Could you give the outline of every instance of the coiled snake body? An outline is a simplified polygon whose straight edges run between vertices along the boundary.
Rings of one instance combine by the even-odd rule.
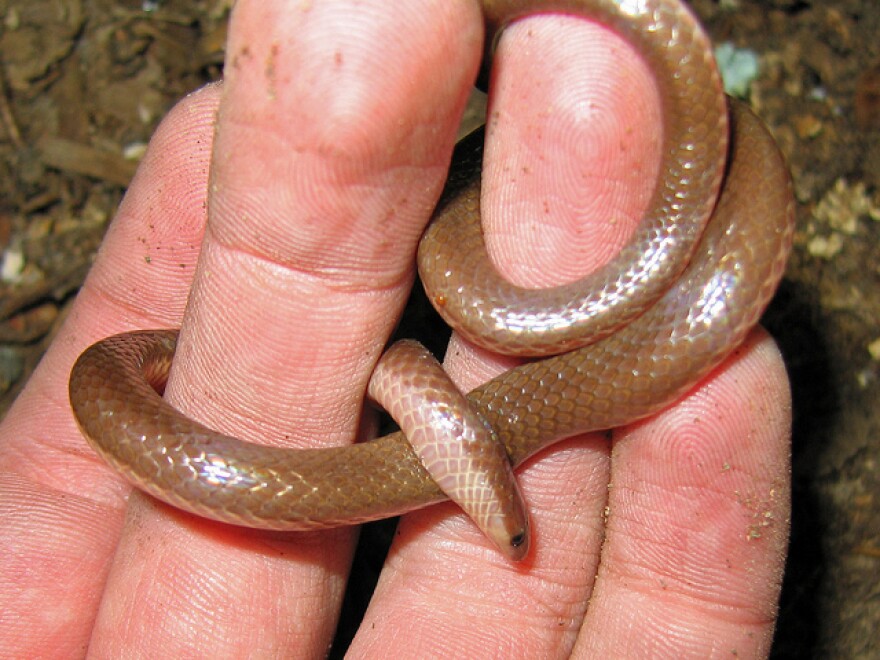
[[[673,403],[732,352],[757,321],[780,280],[792,238],[793,201],[787,169],[771,137],[751,112],[734,102],[729,113],[730,146],[726,169],[728,114],[707,40],[689,12],[672,0],[578,0],[551,2],[504,0],[484,3],[490,43],[505,23],[532,12],[557,11],[587,16],[608,24],[633,43],[656,73],[664,120],[664,163],[644,221],[617,257],[581,282],[549,290],[525,291],[500,279],[488,261],[479,228],[479,166],[481,142],[469,141],[458,146],[450,182],[418,251],[420,272],[430,297],[440,303],[440,312],[467,337],[500,352],[544,355],[561,349],[567,352],[517,367],[473,390],[467,398],[493,427],[514,466],[553,442],[578,433],[617,426],[650,415]],[[136,486],[177,507],[213,519],[256,528],[302,530],[350,524],[402,514],[445,498],[401,432],[345,448],[289,450],[257,445],[216,433],[176,411],[159,397],[177,343],[175,330],[134,332],[109,338],[90,347],[77,361],[70,378],[70,399],[76,418],[91,445]]]

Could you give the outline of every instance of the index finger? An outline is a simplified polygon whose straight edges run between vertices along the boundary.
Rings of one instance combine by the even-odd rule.
[[[174,405],[213,428],[255,441],[294,446],[349,443],[357,432],[365,382],[407,295],[412,276],[412,252],[442,184],[457,122],[477,60],[480,38],[462,3],[321,3],[303,6],[282,2],[238,4],[231,24],[226,83],[219,113],[211,175],[208,224],[175,366],[166,394]],[[131,511],[92,644],[99,654],[122,655],[133,648],[162,648],[164,654],[205,647],[204,627],[211,629],[210,643],[234,655],[270,653],[292,648],[308,656],[326,649],[345,580],[352,535],[349,530],[283,539],[203,522],[150,502]]]

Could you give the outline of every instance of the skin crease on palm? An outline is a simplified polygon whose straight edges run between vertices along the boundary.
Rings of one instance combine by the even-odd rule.
[[[347,443],[358,422],[359,398],[347,385],[364,381],[393,320],[388,307],[401,307],[410,269],[396,253],[401,239],[416,237],[442,179],[458,113],[479,56],[479,20],[468,4],[361,8],[348,32],[340,27],[353,10],[327,3],[302,14],[267,3],[239,3],[234,18],[210,184],[205,179],[220,89],[208,89],[182,103],[161,128],[70,320],[25,394],[3,424],[4,502],[17,502],[16,516],[3,514],[10,545],[2,593],[17,596],[0,608],[30,623],[15,649],[49,649],[79,656],[87,644],[98,658],[146,649],[171,655],[199,649],[238,655],[321,655],[329,639],[345,577],[350,530],[286,537],[242,532],[196,520],[135,496],[123,529],[127,489],[84,451],[68,412],[62,410],[64,374],[85,345],[126,328],[178,326],[188,293],[192,300],[177,364],[166,394],[176,406],[212,426],[240,436],[295,445],[318,436]],[[616,431],[612,452],[606,438],[593,436],[566,442],[527,463],[519,474],[541,543],[523,567],[512,569],[453,509],[442,506],[405,518],[352,657],[386,653],[466,656],[477,645],[506,657],[630,654],[651,649],[701,657],[734,649],[746,656],[766,654],[778,592],[787,514],[787,388],[777,353],[765,336],[756,333],[730,361],[676,407],[652,420]],[[607,148],[617,156],[657,158],[640,126],[653,123],[650,84],[619,42],[582,22],[542,16],[513,26],[505,35],[494,99],[497,124],[488,160],[503,159],[505,139],[543,115],[543,146],[568,167],[590,167],[571,145],[571,107],[628,107]],[[575,90],[593,101],[566,97],[566,66],[573,61],[603,61],[609,70],[627,72],[613,89]],[[466,390],[507,363],[457,343],[450,352],[453,372]],[[631,161],[580,178],[639,183]],[[280,193],[296,171],[324,193]],[[323,204],[334,206],[341,220],[317,224],[311,220]],[[535,193],[523,186],[504,204],[520,210]],[[209,188],[211,226],[202,239],[203,204]],[[308,338],[338,336],[339,346],[317,348]],[[344,135],[352,151],[332,149],[329,135]],[[429,104],[414,101],[413,79],[420,79]],[[317,297],[326,302],[326,313],[305,316]],[[191,295],[194,258],[201,244],[201,260]],[[557,113],[539,112],[558,93]],[[489,168],[489,181],[504,181],[504,170]],[[338,73],[322,87],[321,66]],[[209,332],[214,352],[197,349]],[[565,278],[565,257],[550,261]],[[485,191],[490,207],[502,186]],[[149,250],[150,264],[130,256]]]

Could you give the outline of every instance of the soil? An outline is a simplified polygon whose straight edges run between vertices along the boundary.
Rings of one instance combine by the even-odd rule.
[[[791,377],[794,399],[792,536],[773,657],[880,658],[880,257],[880,4],[873,0],[693,0],[716,43],[728,42],[759,55],[759,75],[751,84],[747,99],[771,128],[791,165],[799,205],[794,252],[781,288],[764,321],[782,347]],[[4,414],[59,326],[156,124],[183,94],[221,76],[229,0],[183,0],[128,2],[105,0],[0,0],[0,303],[0,415]],[[336,649],[342,650],[368,596],[384,551],[368,544],[388,535],[387,524],[364,534]]]

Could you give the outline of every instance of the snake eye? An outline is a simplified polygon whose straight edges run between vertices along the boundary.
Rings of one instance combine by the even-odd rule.
[[[525,540],[526,536],[525,532],[521,532],[511,537],[510,541],[510,545],[515,548],[517,548],[521,546]]]

